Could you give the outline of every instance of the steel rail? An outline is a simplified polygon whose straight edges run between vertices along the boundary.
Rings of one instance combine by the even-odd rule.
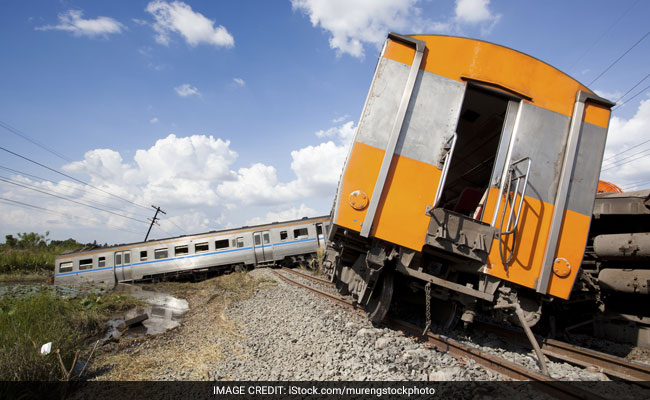
[[[589,367],[596,366],[607,375],[635,383],[650,389],[650,366],[635,362],[629,361],[619,357],[594,350],[570,344],[552,339],[547,339],[538,337],[542,352],[548,356],[574,364],[585,367]],[[482,322],[475,322],[475,326],[480,328],[483,331],[490,331],[500,336],[519,341],[523,344],[528,342],[524,335],[517,331],[512,329]]]
[[[391,326],[432,345],[442,352],[447,352],[456,357],[462,357],[471,359],[486,368],[512,379],[529,381],[548,394],[561,399],[605,399],[596,394],[582,390],[567,383],[555,380],[542,374],[496,356],[489,354],[445,336],[429,333],[422,335],[422,328],[404,321],[387,318],[383,321]],[[365,312],[351,301],[341,296],[331,294],[293,280],[276,271],[272,270],[275,275],[285,282],[308,290],[316,294],[334,301],[344,306],[360,312]]]
[[[335,283],[333,283],[328,280],[323,279],[299,272],[294,269],[287,268],[282,266],[282,270],[301,277],[315,282],[324,285],[333,287]]]

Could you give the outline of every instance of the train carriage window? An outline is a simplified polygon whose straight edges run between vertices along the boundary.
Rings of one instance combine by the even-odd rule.
[[[280,240],[286,240],[288,236],[287,231],[281,231],[280,234]]]
[[[116,253],[115,256],[115,265],[122,265],[122,253]]]
[[[161,249],[155,249],[154,252],[154,258],[157,259],[163,259],[168,257],[168,250],[167,248],[163,248]]]
[[[242,237],[238,237],[236,240],[236,244],[238,248],[240,248],[244,247],[244,238]]]
[[[307,238],[308,236],[308,232],[307,228],[301,228],[299,229],[295,229],[294,232],[294,238],[298,239]]]
[[[148,253],[145,249],[145,251],[140,251],[140,261],[146,261],[148,258]]]
[[[317,235],[322,235],[323,233],[323,225],[321,224],[316,224],[316,231]]]
[[[268,232],[264,232],[263,235],[263,240],[264,244],[269,244],[270,242],[270,237]]]
[[[70,262],[63,262],[59,264],[59,272],[63,273],[64,272],[68,272],[72,271],[73,267],[73,262],[69,261]]]
[[[99,257],[98,260],[98,267],[105,267],[106,263],[105,262],[105,257]]]
[[[215,241],[215,250],[227,248],[229,247],[229,240],[227,239],[222,239],[224,240],[219,240]],[[233,241],[233,247],[235,244],[234,239]]]
[[[79,270],[84,270],[93,268],[92,267],[92,258],[88,259],[84,259],[79,261]]]
[[[206,252],[210,249],[209,248],[208,242],[203,242],[201,243],[196,243],[195,246],[195,253],[199,253]]]
[[[188,245],[184,245],[182,246],[176,246],[175,249],[175,256],[179,256],[186,255],[190,252],[189,251]]]
[[[261,238],[259,234],[259,233],[254,235],[254,241],[256,246],[262,245],[261,244]]]
[[[130,252],[124,252],[124,264],[130,264]]]

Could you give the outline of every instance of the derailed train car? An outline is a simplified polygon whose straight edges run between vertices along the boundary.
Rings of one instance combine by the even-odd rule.
[[[198,278],[204,278],[210,274],[227,272],[264,265],[278,264],[292,266],[301,263],[308,263],[315,259],[319,248],[324,248],[329,221],[327,217],[316,217],[205,233],[102,248],[89,249],[67,252],[55,258],[55,284],[75,284],[89,282],[112,284],[118,282],[126,282],[163,279],[183,275],[191,275]]]
[[[586,245],[592,246],[590,227],[612,104],[558,69],[521,52],[483,41],[451,36],[389,34],[381,53],[337,191],[323,268],[343,293],[352,295],[377,322],[386,315],[397,276],[408,281],[411,288],[425,295],[428,323],[433,319],[444,325],[460,318],[469,324],[478,312],[497,312],[508,318],[516,308],[522,309],[526,325],[533,326],[540,320],[543,303],[598,289],[598,267],[594,261],[589,274],[582,266]],[[636,196],[642,205],[647,199],[647,193]]]

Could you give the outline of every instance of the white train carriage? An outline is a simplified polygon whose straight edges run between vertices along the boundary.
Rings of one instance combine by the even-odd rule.
[[[161,279],[167,277],[188,274],[203,276],[216,272],[229,272],[240,268],[274,264],[291,265],[313,258],[319,248],[324,248],[329,221],[329,216],[323,216],[219,231],[101,248],[85,249],[63,253],[55,258],[55,284],[77,284],[88,282],[112,284],[116,282],[124,282]]]

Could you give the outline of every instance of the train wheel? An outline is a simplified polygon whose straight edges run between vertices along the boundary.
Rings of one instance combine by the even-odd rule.
[[[445,301],[438,299],[431,299],[431,321],[443,329],[449,330],[454,328],[457,324],[459,322],[460,316],[459,308],[457,303],[453,301]]]
[[[378,323],[382,321],[388,312],[392,299],[394,286],[394,278],[393,271],[387,270],[385,269],[382,273],[372,293],[369,301],[365,308],[367,314],[370,320],[375,323]]]

